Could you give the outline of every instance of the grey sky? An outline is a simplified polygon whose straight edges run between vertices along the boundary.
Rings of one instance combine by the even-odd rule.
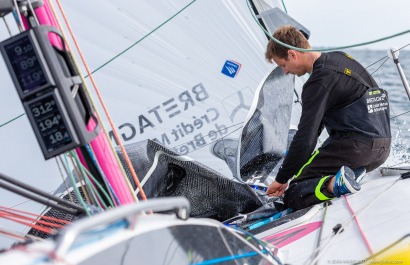
[[[377,39],[408,30],[410,30],[410,21],[409,17],[410,5],[410,1],[404,0],[377,1],[375,0],[313,0],[306,1],[298,0],[284,0],[288,13],[311,31],[311,36],[310,41],[313,46],[327,46],[332,47],[339,46],[343,46],[365,42]],[[392,47],[400,48],[410,42],[410,32],[400,37],[367,46],[361,48],[386,50]]]

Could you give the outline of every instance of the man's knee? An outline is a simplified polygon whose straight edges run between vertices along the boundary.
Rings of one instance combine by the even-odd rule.
[[[321,181],[321,179],[315,179],[307,180],[295,183],[291,183],[288,189],[286,190],[284,198],[284,204],[289,208],[295,211],[312,206],[313,205],[320,203],[323,201],[331,198],[330,194],[327,193],[323,196],[318,196],[316,190],[316,186],[320,185],[320,191],[325,192],[327,182],[328,178],[324,178],[325,181]]]

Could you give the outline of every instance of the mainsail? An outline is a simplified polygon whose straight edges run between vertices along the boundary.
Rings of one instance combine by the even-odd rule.
[[[245,2],[227,1],[216,1],[212,4],[202,1],[165,1],[161,3],[149,1],[123,1],[115,7],[108,1],[83,2],[67,1],[64,5],[68,18],[81,46],[99,87],[124,143],[128,144],[146,139],[154,139],[182,154],[187,154],[221,172],[229,173],[223,163],[215,164],[215,159],[209,155],[207,145],[216,139],[229,135],[234,131],[240,128],[251,102],[255,88],[271,66],[265,62],[263,54],[266,38],[258,29],[248,12]],[[43,165],[38,168],[20,172],[18,164],[40,157],[38,164],[43,164],[41,156],[29,152],[23,146],[28,146],[34,139],[26,121],[23,117],[1,127],[0,131],[2,140],[1,152],[9,157],[11,163],[3,169],[5,173],[23,177],[33,172],[43,172]],[[3,89],[1,98],[6,108],[10,110],[1,118],[1,124],[21,115],[23,111],[13,89]],[[2,80],[7,80],[5,87],[11,87],[10,78],[2,70]],[[51,161],[47,171],[59,172]],[[31,137],[24,145],[22,141]],[[19,153],[18,157],[13,157],[13,153]],[[18,150],[20,143],[23,148]]]
[[[260,238],[278,245],[292,263],[339,262],[344,260],[347,254],[338,250],[346,248],[350,258],[361,261],[372,253],[372,248],[363,244],[363,233],[350,224],[353,217],[360,228],[357,216],[371,226],[365,227],[375,250],[388,249],[401,237],[409,216],[402,206],[407,199],[408,172],[399,176],[382,177],[376,170],[364,183],[363,189],[368,191],[333,200],[333,205],[318,205],[293,213],[281,210],[271,217],[265,216],[270,209],[255,209],[268,197],[245,184],[231,180],[235,175],[235,167],[210,155],[209,149],[214,142],[229,139],[240,139],[244,142],[232,151],[240,155],[235,163],[243,166],[237,172],[255,165],[247,150],[257,150],[251,154],[269,155],[272,149],[276,155],[274,161],[284,155],[289,124],[295,121],[298,104],[294,105],[291,122],[289,119],[293,80],[265,62],[263,56],[266,38],[254,22],[245,1],[138,1],[64,1],[68,17],[92,69],[97,82],[128,151],[134,156],[133,161],[149,196],[156,197],[180,195],[188,198],[192,207],[189,213],[193,216],[204,216],[222,220],[239,212],[244,213],[234,217],[250,222],[244,227]],[[57,187],[59,170],[53,160],[44,162],[39,148],[34,144],[33,134],[13,89],[3,89],[0,100],[10,110],[0,117],[1,157],[8,162],[4,167],[4,173],[47,190]],[[122,214],[113,217],[117,212],[107,211],[102,215],[85,218],[78,223],[82,232],[81,224],[88,223],[84,241],[74,243],[71,234],[80,231],[67,229],[61,236],[67,244],[50,240],[37,253],[41,260],[50,261],[49,250],[66,250],[72,245],[84,255],[68,251],[66,257],[81,260],[97,249],[97,259],[112,258],[111,251],[118,253],[112,243],[95,240],[94,234],[108,241],[123,231],[131,232],[135,223],[121,221],[113,225],[110,220],[122,219],[128,206],[115,208]],[[265,118],[262,114],[269,107],[275,111],[282,108],[285,117],[279,121],[280,127],[260,126]],[[262,0],[251,8],[258,9],[257,16],[272,30],[271,21],[263,17],[273,12],[267,2]],[[22,254],[19,249],[5,253],[6,263],[15,259],[32,263],[34,257],[25,255],[28,249],[23,248]],[[265,92],[283,93],[282,100],[266,107]],[[280,140],[278,145],[261,136],[273,129]],[[190,247],[192,241],[199,241],[186,231],[180,241]],[[218,235],[227,228],[218,223],[203,218],[204,223],[217,224]],[[184,200],[179,207],[185,209],[177,215],[187,217],[188,201]],[[6,87],[13,87],[2,63],[1,77],[8,81]],[[260,218],[269,217],[264,220],[245,220],[255,212]],[[132,253],[128,238],[120,240],[126,243],[125,253]],[[288,78],[284,87],[277,87],[275,81]],[[263,83],[274,84],[279,90],[269,90],[270,86],[263,87]],[[379,209],[389,209],[389,214],[381,217]],[[16,199],[4,192],[3,200]],[[154,213],[138,220],[156,218]],[[387,231],[381,235],[377,230],[381,227]],[[400,257],[394,254],[384,257],[391,259]],[[229,245],[223,240],[223,245],[232,253]],[[392,197],[399,203],[391,207]],[[147,223],[138,227],[145,231]],[[402,262],[408,253],[403,250]],[[274,220],[283,214],[288,214],[283,218]],[[403,245],[408,235],[400,240]],[[152,247],[143,240],[143,246]],[[389,192],[395,195],[386,199]],[[8,201],[2,204],[15,206]],[[359,210],[352,211],[350,204]],[[188,248],[188,258],[193,252]],[[137,196],[140,190],[134,186]],[[125,255],[117,255],[122,261]],[[400,169],[398,174],[409,169]]]
[[[211,3],[204,1],[143,1],[124,1],[112,3],[108,1],[62,1],[67,16],[80,44],[106,103],[124,143],[128,144],[151,138],[177,153],[189,156],[231,179],[232,173],[224,162],[209,154],[209,146],[213,141],[226,137],[238,138],[255,91],[260,81],[273,68],[263,60],[266,38],[255,24],[245,1],[215,1]],[[1,157],[9,161],[2,166],[2,172],[51,192],[61,183],[60,170],[54,160],[44,161],[23,109],[7,73],[4,63],[0,59],[1,75],[5,89],[1,90],[0,102],[8,111],[2,114],[0,119]],[[15,195],[6,193],[1,205],[11,206],[22,200]],[[4,40],[10,35],[4,26],[1,31]],[[18,28],[10,26],[11,34],[17,34]],[[8,26],[16,24],[7,17]],[[101,112],[99,104],[96,108]]]

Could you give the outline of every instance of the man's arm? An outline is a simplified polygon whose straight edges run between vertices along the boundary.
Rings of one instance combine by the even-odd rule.
[[[319,82],[313,82],[311,81],[305,85],[302,95],[302,115],[298,126],[298,130],[295,135],[282,165],[276,177],[276,181],[280,184],[285,184],[289,179],[298,174],[300,170],[309,159],[316,146],[318,137],[318,133],[321,127],[324,114],[328,108],[329,90]]]

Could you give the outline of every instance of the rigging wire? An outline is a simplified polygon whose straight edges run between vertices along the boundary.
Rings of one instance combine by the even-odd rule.
[[[381,65],[374,71],[370,74],[372,75],[377,72],[378,72],[381,67],[387,62],[388,58],[387,56],[383,58],[385,58],[385,59]]]
[[[282,5],[284,9],[285,13],[288,13],[284,0],[282,0]]]
[[[23,196],[45,205],[56,208],[58,208],[63,211],[68,213],[75,214],[82,212],[82,208],[77,205],[70,202],[51,195],[41,190],[9,177],[3,174],[0,174],[0,186],[21,196]],[[50,200],[55,202],[54,203],[50,203],[49,199]],[[6,181],[8,183],[2,183]]]
[[[4,16],[2,18],[8,32],[10,37],[12,36],[12,34],[9,26]]]
[[[14,231],[12,231],[9,229],[1,226],[0,229],[0,233],[1,235],[9,237],[11,239],[18,240],[22,242],[26,240],[27,239],[24,234]]]
[[[118,167],[122,171],[122,175],[128,188],[131,195],[135,201],[138,201],[137,197],[133,194],[131,185],[129,181],[125,176],[125,172],[123,167],[119,160],[118,156],[114,149],[115,148],[111,145],[110,145],[112,153],[114,156],[117,162]],[[79,46],[71,30],[71,28],[67,21],[66,22],[75,43],[82,60],[88,72],[88,66],[85,61],[79,48]],[[53,6],[52,6],[50,2],[50,8],[52,11],[56,19],[56,23],[58,24],[60,28],[62,28],[55,11]],[[95,105],[90,94],[90,93],[87,88],[85,91],[87,92],[90,100],[95,109]],[[109,139],[107,132],[104,127],[102,123],[101,125],[102,129],[105,134],[106,138]],[[91,80],[93,84],[96,89],[97,95],[99,95],[99,91],[97,89],[93,79],[91,76]],[[58,3],[60,7],[60,10],[64,18],[65,19],[66,19],[65,15],[63,11],[59,2]],[[79,68],[75,60],[74,59],[73,63],[79,72],[78,68]],[[80,76],[85,88],[85,82],[84,78],[80,75]],[[101,117],[100,117],[98,112],[96,112],[97,116],[101,122]],[[109,120],[110,122],[110,116],[106,113]],[[64,31],[62,31],[62,32],[64,36]],[[66,44],[68,46],[69,46],[67,42]]]
[[[104,208],[108,208],[101,196],[92,183],[91,183],[89,178],[91,178],[93,182],[99,189],[103,194],[109,202],[111,207],[115,207],[114,206],[112,199],[107,193],[101,184],[81,162],[76,152],[72,151],[71,150],[71,154],[74,158],[76,162],[84,173],[83,173],[85,177],[87,185],[89,185],[91,190],[97,194],[98,198],[98,201],[95,197],[95,200],[101,203],[106,207]]]
[[[78,171],[78,167],[77,166],[74,162],[72,156],[69,155],[69,153],[65,154],[70,158],[71,163],[73,166],[75,173],[76,176],[80,183],[85,183],[85,181],[83,175]],[[85,185],[81,185],[80,188],[82,191],[84,195],[86,201],[88,205],[90,205],[92,204],[89,197],[88,192],[88,191],[85,187]]]
[[[307,49],[295,47],[282,42],[271,36],[271,35],[260,23],[256,17],[254,13],[250,4],[250,0],[246,0],[250,14],[254,19],[257,24],[266,35],[267,36],[272,40],[281,45],[290,49],[302,52],[313,52],[341,50],[350,48],[363,46],[371,44],[390,39],[409,33],[410,33],[410,30],[408,30],[391,35],[370,41],[365,42],[361,43],[343,46],[327,48],[317,49]]]
[[[103,109],[110,124],[115,138],[121,150],[126,162],[128,166],[134,181],[140,189],[142,199],[145,200],[147,199],[145,193],[140,185],[140,182],[127,153],[122,143],[119,139],[119,137],[116,129],[106,106],[102,98],[102,96],[96,85],[95,81],[83,55],[76,39],[63,9],[59,0],[56,1],[59,7],[61,13],[69,31],[74,42],[77,50],[85,68],[92,83],[96,93],[99,99]],[[124,179],[126,182],[129,189],[131,195],[133,196],[134,200],[138,201],[137,197],[134,194],[130,182],[126,176],[125,172],[119,159],[117,154],[114,149],[112,145],[110,145],[113,153],[117,161],[118,165],[122,171]],[[105,129],[104,129],[105,134],[108,140],[109,138]],[[84,79],[82,83],[85,83]],[[52,9],[54,13],[54,9],[52,8]]]
[[[17,0],[13,0],[14,5],[14,9],[13,12],[12,12],[18,26],[20,32],[24,31],[23,30],[22,25],[23,25],[23,21],[21,15],[19,11],[19,7],[17,3]]]
[[[393,119],[403,115],[406,114],[410,113],[410,111],[408,111],[403,113],[402,113],[392,117],[389,119]]]
[[[141,41],[149,35],[151,34],[162,26],[167,22],[173,18],[172,16],[170,19],[163,23],[158,27],[146,35],[141,39],[135,43],[127,49],[123,51],[123,53],[127,51],[128,49],[133,48],[131,47],[137,44],[137,43]],[[402,114],[397,115],[393,117],[391,118],[393,118],[409,113],[410,111],[409,111]],[[194,2],[196,1],[193,1],[190,3],[179,12],[186,8]],[[16,119],[26,114],[21,114],[21,115],[15,118]],[[6,123],[1,125],[0,126],[1,127],[7,124],[8,122]],[[100,69],[98,68],[97,69],[92,72],[93,73]],[[104,63],[100,68],[101,68],[106,65]],[[283,6],[284,4],[283,0],[282,0]],[[110,62],[109,60],[106,64],[107,64]],[[175,17],[178,13],[174,15]],[[10,121],[9,122],[10,122],[14,120],[14,119]],[[407,46],[410,45],[409,43]],[[120,56],[121,54],[117,55]],[[379,69],[381,67],[380,65]],[[375,71],[376,72],[378,69]],[[115,59],[114,57],[113,59]]]
[[[141,38],[109,60],[104,63],[91,72],[91,74],[92,74],[109,64],[146,38],[153,33],[159,29],[170,21],[180,13],[196,1],[197,0],[194,0],[188,4],[168,19],[152,30]],[[24,115],[26,114],[24,113],[20,115],[3,124],[0,125],[0,127],[1,127],[10,123]],[[299,48],[290,46],[284,43],[278,42],[286,47],[297,50],[301,48]],[[349,46],[345,47],[337,47],[332,49],[339,49],[352,48]],[[284,0],[282,0],[282,3],[286,13],[288,13],[285,5]],[[398,49],[398,51],[405,48],[410,45],[410,43]],[[304,50],[303,48],[303,51],[327,51],[325,50]],[[262,29],[268,36],[271,34],[267,33],[262,27]],[[386,56],[378,60],[380,61],[386,58],[388,56]],[[372,64],[366,67],[367,68],[378,62],[378,61],[377,61]],[[250,11],[251,15],[255,18],[255,17],[252,11]],[[246,0],[248,4],[248,8],[249,6],[249,0]],[[259,23],[256,18],[256,20],[259,26],[261,25]],[[370,42],[365,42],[367,43],[366,45],[372,43]],[[15,3],[15,5],[17,8],[17,3]],[[21,22],[21,18],[20,16],[20,20]],[[18,21],[17,17],[16,20]],[[396,35],[398,34],[393,34]],[[351,46],[354,47],[356,46]]]
[[[101,196],[97,189],[97,187],[99,188],[100,192],[102,192],[104,196],[110,204],[111,207],[115,207],[111,197],[108,195],[106,191],[101,184],[86,167],[82,164],[78,155],[75,151],[71,151],[70,153],[73,158],[74,158],[77,165],[80,169],[84,177],[86,187],[89,189],[94,199],[95,203],[95,205],[103,205],[106,210],[108,207],[104,200]],[[92,152],[89,154],[92,155],[93,163],[96,163],[98,166],[98,170],[101,170]],[[108,181],[105,181],[105,176],[103,172],[100,172],[106,184],[110,185]],[[85,147],[89,147],[88,143]],[[91,178],[93,182],[92,184],[90,178]]]
[[[384,263],[388,261],[378,261],[373,259],[377,257],[384,253],[401,243],[406,239],[410,237],[410,233],[403,236],[402,237],[386,247],[374,254],[366,258],[366,261],[370,261],[371,262],[367,264],[371,264],[375,263],[376,264],[382,262]],[[354,265],[364,263],[361,261],[354,263]],[[398,263],[396,264],[403,263],[399,261],[401,260],[397,260],[397,262],[393,262],[392,260],[392,263]],[[406,253],[408,253],[407,251]]]
[[[31,1],[27,1],[29,8],[32,14],[32,16],[34,19],[37,26],[40,25],[39,21],[35,12],[32,5]],[[29,21],[28,22],[29,24]]]
[[[81,173],[78,177],[79,180],[85,184],[80,187],[84,190],[82,191],[85,192],[85,191],[91,195],[90,200],[91,198],[93,199],[93,203],[88,203],[91,205],[100,206],[100,208],[102,208],[100,202],[101,204],[102,202],[106,209],[107,207],[104,202],[98,194],[99,200],[96,197],[96,193],[99,194],[96,191],[95,187],[91,184],[90,180],[84,170],[84,168],[81,163],[76,152],[72,151],[69,153],[70,159],[71,159],[73,164],[77,166],[74,167],[79,169]]]
[[[0,212],[0,217],[11,220],[15,219],[20,220],[30,221],[32,223],[39,224],[45,226],[53,227],[56,228],[60,228],[60,229],[64,227],[65,226],[61,224],[51,223],[53,222],[44,221],[43,219],[31,218],[23,215],[2,211],[4,212]]]
[[[61,160],[63,166],[68,175],[75,194],[76,194],[77,198],[82,206],[84,210],[88,216],[91,216],[91,214],[89,210],[87,205],[85,204],[83,199],[79,191],[76,183],[73,176],[72,177],[72,172],[68,170],[68,163],[66,155],[63,155],[64,159],[65,159],[64,164],[60,155],[59,157]]]
[[[58,167],[62,181],[64,184],[67,191],[69,190],[69,185],[67,183],[66,178],[64,178],[62,170],[59,162],[57,158],[55,156],[54,159]],[[74,200],[72,196],[71,192],[68,192],[69,200],[74,203]]]
[[[13,118],[10,120],[2,124],[0,124],[0,128],[16,120],[25,115],[25,113],[24,113],[20,115],[14,118]]]
[[[4,207],[0,207],[1,208],[0,213],[0,217],[32,228],[46,233],[50,234],[54,231],[51,229],[62,229],[66,225],[71,223],[71,222],[61,219],[48,216],[43,216],[40,220],[38,215],[29,212],[12,209]],[[34,216],[36,218],[28,217],[30,216]]]
[[[85,168],[84,169],[93,180],[103,193],[106,198],[110,203],[111,207],[121,205],[120,201],[118,197],[112,187],[110,183],[107,179],[97,160],[93,151],[91,145],[87,144],[85,147],[98,171],[101,176],[104,183],[108,189],[109,195],[99,182],[94,177],[88,170],[88,169],[83,166]],[[115,200],[116,204],[114,202]]]
[[[384,59],[388,58],[388,56],[385,56],[380,59],[374,62],[366,67],[365,66],[366,69],[370,67],[383,60]],[[382,66],[384,64],[383,62]]]
[[[353,215],[349,217],[343,222],[342,227],[345,227],[352,222],[353,222],[355,216],[359,216],[359,215],[364,213],[372,205],[381,198],[382,194],[383,195],[399,182],[403,178],[399,177],[401,178],[396,179],[391,185],[386,188],[384,188],[382,192],[377,195],[376,197],[372,198],[372,200],[361,209],[355,212]],[[315,258],[311,264],[313,264],[318,261],[325,251],[328,248],[334,243],[337,237],[342,231],[344,229],[339,229],[333,237],[329,240],[327,244],[325,244],[320,254]]]
[[[46,227],[34,224],[31,222],[20,221],[20,220],[10,217],[4,216],[0,216],[3,218],[13,222],[18,223],[22,225],[27,226],[39,231],[49,234],[53,234],[54,230],[48,227]],[[37,220],[38,223],[41,220]],[[32,220],[36,221],[35,219]]]
[[[9,213],[13,212],[23,214],[25,215],[38,217],[38,214],[36,214],[29,212],[15,209],[2,206],[0,206],[0,214],[3,212]],[[53,221],[63,224],[70,224],[71,222],[64,219],[61,219],[49,216],[42,216],[42,219]],[[35,218],[34,220],[36,220]]]
[[[141,38],[125,49],[95,69],[95,70],[91,71],[91,74],[93,74],[106,66],[116,59],[121,56],[136,45],[138,44],[149,36],[156,31],[162,27],[173,19],[192,4],[198,0],[193,0],[193,1],[189,3],[184,7],[165,21],[155,28],[149,32]],[[22,116],[26,114],[24,113],[1,125],[0,126],[1,127],[21,117]],[[50,7],[53,11],[54,15],[55,13],[54,9],[53,7],[50,2]],[[85,78],[86,78],[90,75],[86,75]],[[56,16],[57,21],[58,23],[58,20]],[[17,17],[16,20],[17,22]]]
[[[96,72],[112,62],[113,61],[122,55],[133,47],[142,41],[150,35],[159,29],[170,21],[180,13],[196,1],[197,0],[194,0],[188,4],[180,10],[175,14],[145,35],[134,43],[112,58],[101,65],[91,72],[91,74],[95,73]],[[0,127],[6,125],[23,116],[25,113],[22,114],[10,120],[5,123],[0,125]],[[278,42],[279,43],[289,48],[298,50],[299,48],[290,46],[286,44]],[[367,68],[386,58],[388,56],[385,56],[372,64],[366,67]],[[332,49],[341,49],[354,47],[356,46],[347,46],[345,47],[337,47]],[[282,2],[285,12],[288,13],[285,5],[284,0],[282,0]],[[410,43],[398,49],[398,51],[405,48],[410,45]],[[325,50],[306,50],[307,52],[312,51],[327,51]],[[262,29],[268,36],[271,34],[267,33],[262,27]],[[254,12],[250,11],[252,16],[255,18],[253,13]],[[397,116],[400,116],[404,114],[407,114],[408,112],[401,114]],[[248,4],[248,8],[249,6],[249,0],[246,0]],[[367,44],[366,45],[371,43],[373,42],[366,42]],[[260,25],[258,21],[256,20],[259,25]],[[17,2],[15,5],[17,6]],[[372,76],[374,73],[373,71]]]
[[[327,213],[328,207],[331,202],[329,201],[324,202],[324,204],[325,207],[324,212],[322,217],[322,221],[320,227],[318,239],[315,252],[315,257],[317,257],[319,253],[321,241],[322,239],[323,228],[324,226]],[[313,265],[317,265],[317,260],[316,263]]]
[[[384,60],[382,64],[374,71],[370,74],[373,75],[380,70],[380,69],[387,61],[389,57],[387,55],[374,62],[366,67],[365,67],[366,69],[369,68],[379,62],[383,60]],[[406,114],[409,113],[410,113],[410,111],[406,111],[406,112],[396,115],[392,117],[389,118],[392,119],[393,119]],[[410,46],[410,43],[409,43],[396,50],[399,51],[409,46]]]
[[[197,1],[198,0],[193,0],[181,9],[176,13],[162,23],[158,26],[146,34],[141,38],[128,47],[106,62],[91,72],[91,74],[93,74],[101,69],[116,59],[121,56],[136,45],[138,44],[152,34],[162,27],[173,19],[186,9],[192,5],[193,3]]]

